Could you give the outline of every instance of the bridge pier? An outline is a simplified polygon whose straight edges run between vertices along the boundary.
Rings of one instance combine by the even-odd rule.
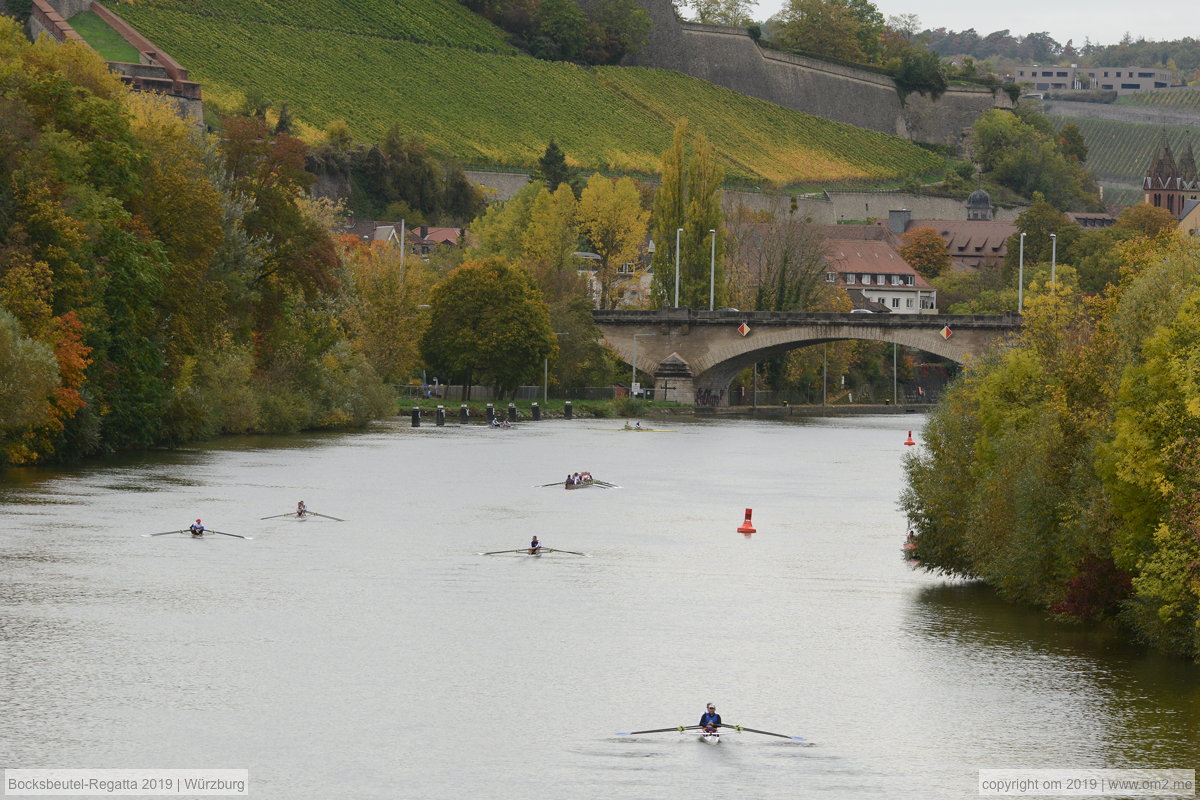
[[[673,353],[660,363],[654,374],[655,384],[655,399],[686,404],[692,403],[695,397],[694,388],[694,376],[688,364],[677,353]]]

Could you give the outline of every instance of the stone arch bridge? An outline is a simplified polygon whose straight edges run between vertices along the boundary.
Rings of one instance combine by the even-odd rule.
[[[685,309],[594,311],[593,316],[608,344],[627,362],[654,376],[656,398],[703,406],[728,405],[728,386],[735,376],[753,363],[804,346],[850,339],[889,342],[924,351],[962,363],[1000,343],[1020,328],[1020,316],[1011,312],[999,316],[838,313],[702,311]]]

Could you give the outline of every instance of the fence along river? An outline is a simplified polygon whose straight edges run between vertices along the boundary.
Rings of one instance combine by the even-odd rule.
[[[896,505],[909,415],[770,422],[727,420],[671,424],[674,434],[616,432],[624,420],[555,420],[492,431],[477,425],[411,428],[402,417],[360,433],[224,439],[196,449],[116,457],[73,468],[8,470],[0,487],[0,762],[7,767],[109,767],[249,769],[251,795],[264,798],[667,797],[737,793],[745,797],[974,797],[980,768],[1193,767],[1200,748],[1200,668],[1128,645],[1108,631],[1063,625],[997,600],[984,586],[912,572],[900,559],[905,520]],[[673,733],[617,738],[615,732],[694,724],[710,700],[726,722],[806,737],[806,743],[728,733],[715,748]],[[213,528],[255,538],[140,536],[184,527],[198,516]],[[584,470],[623,489],[532,488]],[[592,555],[476,556],[526,544],[534,533],[547,546]],[[302,498],[310,509],[349,520],[258,519],[290,510]],[[754,508],[755,535],[737,534],[746,507]]]

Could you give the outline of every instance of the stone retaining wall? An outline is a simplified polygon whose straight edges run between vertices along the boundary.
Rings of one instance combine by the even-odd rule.
[[[983,87],[953,87],[936,102],[912,93],[902,102],[890,77],[867,70],[761,48],[744,29],[679,22],[668,0],[638,0],[653,22],[646,47],[625,59],[624,64],[670,69],[697,77],[747,95],[818,116],[919,141],[961,147],[972,123],[985,111],[994,107],[1012,108],[1006,93],[994,93]]]

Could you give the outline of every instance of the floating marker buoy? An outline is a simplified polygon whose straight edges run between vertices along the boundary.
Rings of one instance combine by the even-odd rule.
[[[912,436],[912,432],[911,429],[908,433],[908,437],[903,444],[908,446],[912,446],[916,444],[916,443]]]
[[[752,525],[751,519],[752,515],[752,509],[748,507],[745,511],[745,517],[743,525],[736,530],[741,533],[748,534],[757,532],[756,530]]]

